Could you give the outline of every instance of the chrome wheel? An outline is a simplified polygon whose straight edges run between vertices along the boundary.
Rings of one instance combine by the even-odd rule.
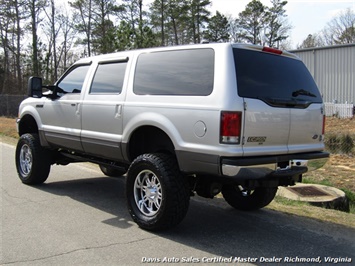
[[[160,182],[157,176],[153,172],[148,170],[144,170],[138,174],[135,180],[134,187],[134,196],[135,202],[138,208],[144,215],[149,216],[153,216],[159,211],[162,201],[162,190]]]
[[[31,150],[29,146],[27,145],[23,145],[21,148],[20,152],[19,161],[20,165],[20,169],[23,175],[23,176],[27,176],[30,174],[32,167],[33,159]]]
[[[244,187],[239,185],[238,188],[240,190],[241,194],[243,197],[247,197],[254,193],[254,190],[244,188]]]
[[[23,183],[30,185],[34,185],[41,184],[46,181],[50,171],[52,156],[51,152],[45,148],[41,147],[40,140],[38,134],[32,134],[28,133],[22,135],[19,140],[16,147],[15,159],[16,163],[16,169],[19,177]]]
[[[169,154],[158,153],[148,154],[139,155],[131,164],[127,172],[126,185],[126,194],[128,210],[133,220],[142,228],[152,231],[162,230],[170,228],[180,223],[186,215],[188,209],[190,196],[189,185],[185,177],[180,171],[175,157]]]

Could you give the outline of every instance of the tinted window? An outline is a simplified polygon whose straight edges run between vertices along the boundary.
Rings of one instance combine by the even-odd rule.
[[[74,68],[69,72],[65,75],[65,76],[58,84],[59,87],[66,93],[80,93],[87,73],[90,66],[88,65],[82,65]]]
[[[122,89],[125,72],[126,67],[127,63],[125,62],[118,62],[114,63],[110,63],[100,64],[97,69],[91,86],[90,93],[117,93],[115,94],[121,93]]]
[[[302,61],[297,60],[283,56],[275,55],[263,52],[258,52],[241,49],[233,49],[236,68],[238,91],[239,96],[249,98],[254,98],[263,100],[269,103],[276,99],[315,102],[323,102],[317,87],[311,75],[305,66]]]
[[[187,50],[169,51],[141,54],[138,59],[134,82],[134,93],[142,95],[208,95],[213,91],[214,69],[214,51],[211,49],[197,49],[195,50]]]

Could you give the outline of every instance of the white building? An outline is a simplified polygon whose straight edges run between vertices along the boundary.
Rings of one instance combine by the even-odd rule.
[[[290,51],[300,57],[310,71],[316,82],[323,97],[324,102],[333,103],[350,103],[355,104],[355,44],[350,44],[346,45],[342,45],[323,47],[312,48]]]

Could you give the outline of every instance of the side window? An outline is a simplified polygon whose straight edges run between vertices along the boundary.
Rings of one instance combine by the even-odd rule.
[[[117,94],[121,93],[125,74],[125,70],[128,62],[115,62],[113,63],[100,63],[96,71],[90,90],[90,94],[100,93],[111,94]]]
[[[63,93],[80,93],[82,89],[83,84],[90,65],[79,65],[66,74],[62,80],[56,85],[63,90]]]
[[[205,96],[211,94],[213,89],[214,73],[214,49],[205,48],[204,49],[179,50],[158,52],[142,54],[139,56],[135,72],[134,85],[133,90],[135,94],[142,95],[186,95]]]

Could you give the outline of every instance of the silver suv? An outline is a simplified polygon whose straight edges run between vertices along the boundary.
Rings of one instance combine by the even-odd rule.
[[[18,124],[19,140],[16,151],[17,171],[22,182],[31,185],[43,183],[48,177],[51,165],[87,161],[97,163],[105,175],[112,176],[123,176],[126,172],[126,193],[128,208],[133,220],[141,227],[148,230],[158,230],[175,226],[183,220],[188,209],[190,196],[196,193],[200,196],[212,198],[221,192],[226,201],[236,209],[249,211],[264,207],[272,201],[279,186],[289,186],[301,181],[303,173],[322,166],[330,154],[323,152],[324,114],[322,98],[312,77],[300,59],[287,52],[265,47],[235,44],[203,44],[197,45],[148,49],[103,55],[79,60],[52,86],[43,86],[41,78],[33,77],[29,80],[28,93],[30,97],[20,104]]]

